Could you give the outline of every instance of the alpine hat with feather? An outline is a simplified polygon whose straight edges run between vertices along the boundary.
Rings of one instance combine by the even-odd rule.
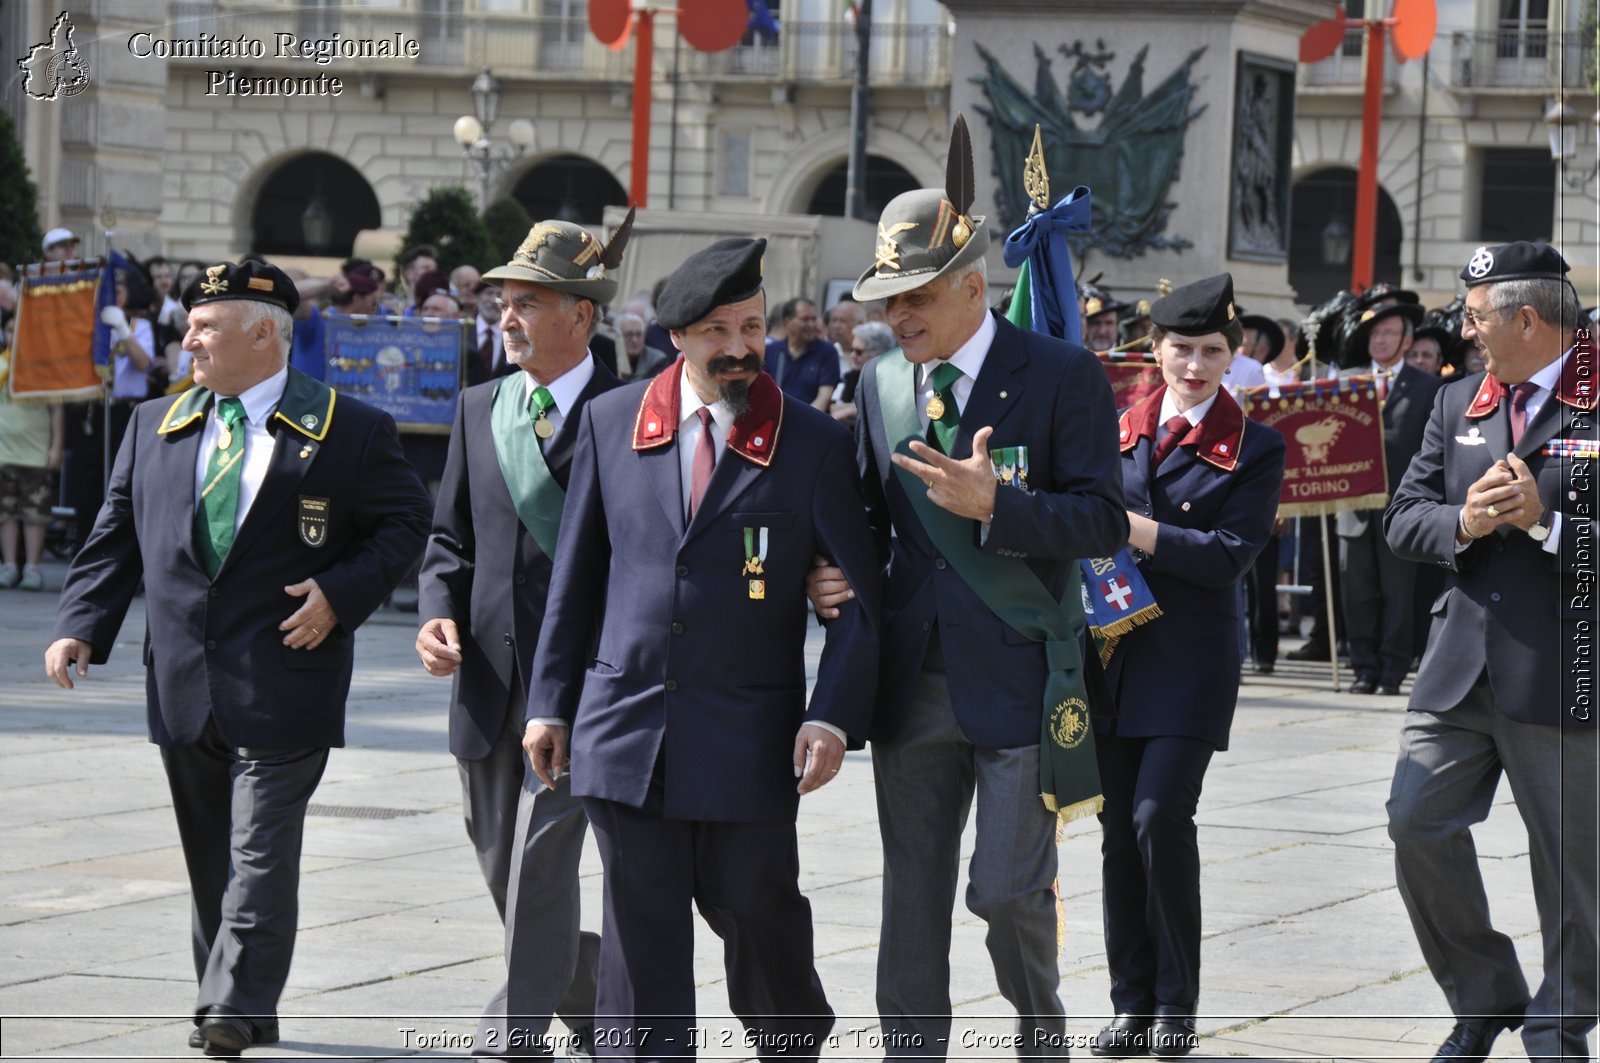
[[[520,280],[539,284],[605,305],[615,297],[618,284],[609,274],[621,264],[624,249],[631,233],[635,211],[631,208],[608,244],[603,244],[584,228],[570,222],[555,220],[536,223],[508,263],[484,273],[482,279],[488,281]]]
[[[937,278],[953,274],[983,255],[989,242],[985,218],[970,215],[974,194],[974,172],[971,142],[964,116],[956,117],[948,156],[946,189],[919,189],[899,194],[886,205],[878,224],[874,264],[864,272],[853,288],[858,302],[882,299],[916,289]]]

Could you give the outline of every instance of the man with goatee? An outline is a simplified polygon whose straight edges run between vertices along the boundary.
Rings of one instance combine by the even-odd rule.
[[[725,942],[729,1001],[758,1057],[816,1059],[833,1018],[813,963],[811,907],[799,890],[795,821],[800,796],[825,785],[839,772],[847,742],[859,745],[868,728],[877,657],[877,562],[855,477],[851,434],[825,414],[783,393],[762,370],[765,306],[761,283],[762,240],[729,239],[692,256],[667,280],[657,311],[681,357],[657,377],[595,397],[581,415],[546,613],[529,685],[527,748],[533,769],[548,786],[568,767],[595,832],[605,870],[596,1042],[601,1055],[648,1059],[693,1055],[695,1041],[694,909]],[[843,569],[858,594],[831,623],[809,705],[806,687],[806,575],[818,553]]]

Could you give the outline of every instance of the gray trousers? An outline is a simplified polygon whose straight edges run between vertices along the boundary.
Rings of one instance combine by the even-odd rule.
[[[579,866],[588,823],[580,803],[570,795],[570,781],[564,778],[552,792],[527,770],[521,747],[520,713],[510,712],[505,729],[485,759],[458,762],[462,780],[464,818],[486,880],[504,922],[507,978],[487,1003],[474,1044],[474,1055],[537,1057],[546,1053],[543,1041],[553,1014],[559,1014],[570,1029],[586,1032],[592,1027],[600,939],[596,934],[580,932]]]
[[[196,744],[160,748],[173,801],[192,894],[192,948],[199,987],[195,1009],[197,1021],[210,1006],[222,1005],[252,1019],[259,1029],[275,1019],[277,1004],[289,972],[297,932],[299,875],[305,811],[328,761],[327,747],[268,750],[227,746],[212,719]]]
[[[976,847],[970,863],[966,906],[988,924],[986,941],[1000,992],[1018,1013],[1019,1057],[1065,1058],[1064,1009],[1058,997],[1055,817],[1040,801],[1038,746],[1001,750],[980,749],[966,740],[953,714],[943,673],[922,672],[911,704],[909,720],[894,741],[872,745],[884,863],[883,913],[877,976],[877,1001],[889,1055],[942,1059],[948,1053],[951,1024],[950,947],[962,834],[975,796],[977,804]]]
[[[1552,727],[1514,722],[1500,712],[1487,682],[1480,681],[1460,704],[1443,713],[1407,712],[1388,806],[1390,835],[1395,844],[1398,886],[1429,967],[1456,1017],[1465,1018],[1527,1010],[1522,1037],[1528,1056],[1588,1056],[1587,1035],[1597,1024],[1597,909],[1600,905],[1596,866],[1597,734],[1593,727]],[[1511,940],[1493,927],[1470,828],[1486,819],[1501,775],[1505,774],[1528,832],[1533,888],[1543,939],[1544,974],[1531,998]]]
[[[462,793],[462,812],[466,831],[475,848],[480,868],[501,919],[505,919],[507,890],[517,839],[516,823],[518,806],[522,794],[526,760],[520,743],[523,732],[521,714],[513,708],[507,715],[505,726],[485,757],[478,760],[457,759]]]

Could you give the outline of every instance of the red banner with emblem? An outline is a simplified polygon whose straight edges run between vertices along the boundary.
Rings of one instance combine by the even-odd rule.
[[[1157,390],[1162,384],[1161,372],[1153,354],[1137,352],[1098,352],[1096,356],[1101,362],[1112,388],[1115,404],[1118,410],[1129,408]]]
[[[1246,389],[1239,397],[1247,417],[1281,432],[1287,446],[1286,464],[1278,514],[1283,517],[1327,514],[1348,509],[1385,507],[1389,498],[1380,401],[1371,375],[1359,375],[1337,380],[1323,380]]]

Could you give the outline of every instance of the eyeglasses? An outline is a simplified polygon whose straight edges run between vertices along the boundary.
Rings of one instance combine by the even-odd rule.
[[[1479,327],[1486,321],[1488,316],[1500,314],[1504,312],[1503,308],[1490,307],[1480,313],[1467,308],[1463,312],[1463,325],[1470,325],[1475,328]]]
[[[850,353],[860,355],[870,353],[867,349],[861,347],[853,346],[850,349]]]

